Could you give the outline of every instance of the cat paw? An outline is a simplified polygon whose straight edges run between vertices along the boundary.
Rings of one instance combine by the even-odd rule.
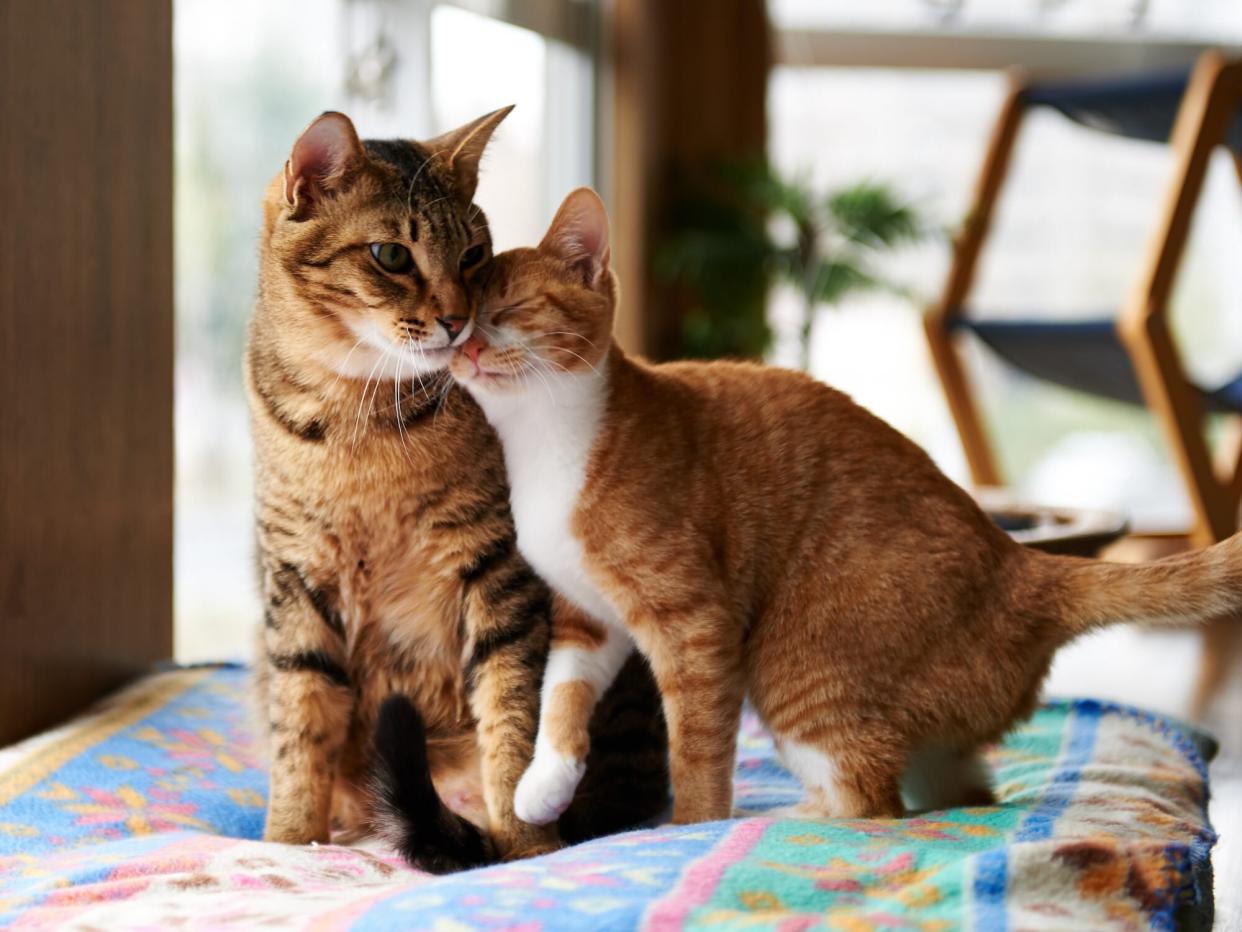
[[[550,754],[537,755],[520,780],[515,793],[514,810],[518,818],[524,822],[535,825],[546,825],[556,820],[569,806],[579,783],[585,771],[585,762]]]

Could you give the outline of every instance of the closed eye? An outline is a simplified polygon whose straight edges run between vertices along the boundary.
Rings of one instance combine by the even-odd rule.
[[[502,318],[517,312],[532,309],[537,305],[533,302],[522,302],[498,307],[486,313],[490,323],[496,324],[500,323]]]

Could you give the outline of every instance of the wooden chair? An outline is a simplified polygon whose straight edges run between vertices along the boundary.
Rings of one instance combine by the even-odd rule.
[[[1216,464],[1204,435],[1205,412],[1242,415],[1242,377],[1210,391],[1194,385],[1185,372],[1168,325],[1169,297],[1212,150],[1220,144],[1229,148],[1242,183],[1242,121],[1236,119],[1242,99],[1242,60],[1227,60],[1218,52],[1205,52],[1189,72],[1089,81],[1032,82],[1014,73],[987,148],[969,214],[955,242],[953,257],[941,297],[926,315],[925,326],[933,360],[958,430],[974,483],[981,486],[1001,486],[1002,479],[956,343],[961,332],[971,331],[1007,361],[1041,378],[1098,395],[1146,405],[1157,416],[1194,508],[1190,545],[1203,546],[1225,539],[1238,529],[1239,502],[1242,497],[1242,443]],[[1176,160],[1160,216],[1132,291],[1117,315],[1077,322],[992,320],[964,313],[977,263],[1023,118],[1035,106],[1053,107],[1083,125],[1135,138],[1169,142]],[[1242,630],[1236,619],[1220,619],[1205,630],[1205,648],[1194,700],[1194,713],[1201,716],[1223,682]]]

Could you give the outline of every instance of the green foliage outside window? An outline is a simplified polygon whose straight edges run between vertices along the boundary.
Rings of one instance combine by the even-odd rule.
[[[804,304],[800,354],[802,369],[808,367],[811,330],[819,307],[836,305],[855,292],[880,289],[901,290],[876,269],[884,252],[921,240],[929,233],[914,208],[887,185],[869,181],[826,192],[817,191],[805,177],[783,178],[767,163],[723,166],[705,180],[681,185],[686,194],[673,208],[669,226],[674,230],[656,250],[656,273],[681,291],[689,306],[683,322],[681,354],[692,358],[761,357],[769,350],[772,338],[766,312],[768,292],[776,282],[786,282],[796,289]]]

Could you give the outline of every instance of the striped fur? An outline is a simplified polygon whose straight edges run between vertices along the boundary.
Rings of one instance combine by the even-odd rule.
[[[661,691],[669,732],[675,822],[729,817],[737,723],[745,695],[772,731],[784,761],[807,787],[803,815],[838,818],[902,815],[901,778],[917,767],[921,803],[947,805],[987,798],[974,752],[1032,712],[1056,648],[1087,630],[1128,620],[1193,623],[1242,611],[1242,535],[1201,552],[1139,567],[1044,555],[1018,546],[915,445],[840,393],[800,373],[736,362],[651,364],[628,357],[610,339],[617,289],[608,268],[607,218],[595,193],[581,189],[566,200],[541,246],[496,256],[482,296],[476,332],[461,347],[451,369],[480,403],[503,444],[520,549],[558,594],[586,615],[549,655],[535,759],[518,786],[518,815],[545,822],[572,792],[583,750],[581,722],[624,659],[627,636],[650,663]]]
[[[481,150],[503,111],[428,143],[359,141],[344,116],[328,113],[307,130],[266,194],[259,298],[251,320],[245,366],[255,450],[257,567],[265,608],[256,686],[272,759],[266,838],[291,843],[327,841],[333,828],[356,834],[403,801],[429,801],[418,786],[392,786],[393,776],[419,764],[388,746],[381,800],[372,796],[373,736],[391,738],[410,716],[390,708],[389,727],[376,734],[383,703],[394,695],[407,698],[424,731],[429,777],[447,808],[482,829],[500,857],[521,857],[558,845],[556,830],[529,826],[514,817],[512,802],[516,781],[530,759],[550,627],[549,592],[516,550],[501,453],[477,406],[441,372],[453,334],[441,321],[469,313],[478,246],[490,247],[486,220],[471,202]],[[464,842],[457,860],[439,844],[423,860],[409,844],[403,849],[415,862],[438,870],[474,862],[479,852]],[[380,267],[369,246],[377,242],[401,243],[413,257],[413,268],[397,275]],[[448,825],[439,809],[403,813],[399,818]],[[629,821],[648,814],[636,802]]]

